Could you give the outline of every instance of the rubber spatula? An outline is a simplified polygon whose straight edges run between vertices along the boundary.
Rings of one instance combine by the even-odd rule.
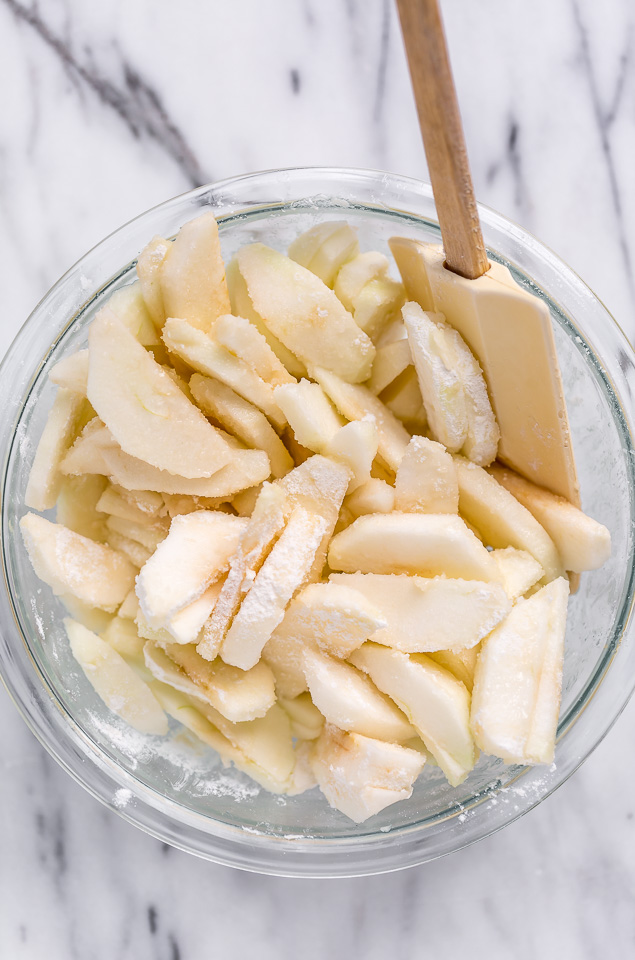
[[[498,458],[531,481],[579,505],[579,492],[565,401],[549,311],[545,303],[518,286],[505,266],[488,260],[477,211],[454,84],[437,0],[397,0],[405,45],[444,248],[405,238],[392,238],[390,245],[405,285],[407,296],[427,311],[441,312],[465,339],[482,366],[501,433]]]

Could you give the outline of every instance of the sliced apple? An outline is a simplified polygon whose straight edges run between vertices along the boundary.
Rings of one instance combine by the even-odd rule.
[[[246,284],[239,269],[237,261],[233,259],[227,266],[226,277],[233,315],[246,318],[252,323],[265,338],[271,349],[290,374],[295,378],[300,378],[306,374],[306,369],[299,359],[273,335],[264,322],[261,316],[256,312],[250,299]]]
[[[507,619],[484,641],[475,672],[471,721],[476,741],[484,752],[500,757],[507,763],[552,763],[560,702],[567,604],[569,589],[567,579],[562,577],[553,581],[526,600],[522,599],[516,603]]]
[[[112,614],[105,611],[97,607],[91,606],[81,601],[76,597],[70,594],[62,594],[59,598],[72,619],[77,621],[90,630],[99,634],[106,628],[113,618]]]
[[[437,762],[452,786],[458,786],[473,768],[476,760],[476,751],[469,724],[470,696],[464,685],[449,672],[423,654],[407,654],[372,643],[367,643],[352,654],[350,659],[353,664],[367,673],[379,689],[392,698],[406,715]]]
[[[262,484],[257,486],[251,487],[246,490],[242,491],[233,497],[231,501],[231,506],[239,516],[245,517],[249,518],[252,514],[259,495],[262,488]]]
[[[342,265],[337,275],[334,286],[334,291],[348,312],[354,313],[356,299],[367,284],[375,279],[386,276],[389,266],[388,257],[376,251],[370,251],[359,254]]]
[[[135,571],[129,561],[120,554],[106,546],[89,539],[59,524],[53,523],[38,515],[30,513],[21,518],[20,527],[30,560],[37,575],[52,588],[57,595],[70,594],[87,604],[113,613],[132,587]]]
[[[117,612],[117,617],[135,620],[139,610],[139,605],[135,590],[133,589],[129,591]]]
[[[316,740],[324,728],[325,718],[313,703],[309,694],[305,692],[293,698],[289,699],[280,698],[279,703],[288,715],[291,722],[291,729],[293,736],[299,740],[306,741]]]
[[[327,656],[310,648],[305,648],[303,655],[303,668],[312,700],[328,722],[343,730],[382,740],[402,742],[415,736],[415,731],[406,718],[387,697],[381,694],[369,679],[349,664]]]
[[[382,391],[380,398],[382,402],[406,427],[413,434],[422,434],[428,429],[428,420],[416,372],[413,366],[409,366],[387,387]]]
[[[400,339],[387,344],[377,349],[373,365],[372,373],[367,383],[368,387],[375,396],[379,394],[412,364],[412,357],[409,343],[407,339]]]
[[[526,551],[517,549],[513,547],[494,549],[491,554],[498,567],[503,587],[512,601],[517,599],[524,594],[540,580],[544,574],[543,568],[533,556]]]
[[[108,448],[116,448],[117,444],[110,433],[97,416],[86,424],[68,452],[61,461],[60,470],[65,476],[81,476],[85,474],[99,474],[108,475],[108,467],[104,458],[104,451]]]
[[[378,451],[378,439],[376,427],[371,421],[353,421],[340,428],[337,433],[329,442],[324,449],[325,454],[341,463],[350,470],[352,478],[349,483],[348,491],[353,492],[369,480],[372,467]]]
[[[377,431],[379,454],[391,470],[396,470],[404,454],[410,438],[404,427],[384,405],[367,387],[346,382],[330,371],[319,367],[314,367],[312,374],[341,414],[349,420],[367,420],[374,423]]]
[[[171,318],[166,321],[163,331],[163,338],[168,350],[185,360],[193,369],[207,376],[219,380],[262,411],[281,430],[286,422],[281,410],[274,398],[273,387],[267,383],[243,360],[235,356],[204,333],[183,320]]]
[[[506,593],[501,584],[441,577],[428,580],[419,576],[358,574],[331,574],[330,582],[358,591],[375,605],[387,624],[372,635],[372,640],[408,653],[455,650],[474,646],[507,616],[511,605]]]
[[[245,722],[264,716],[276,700],[273,675],[265,663],[260,662],[246,672],[228,665],[218,658],[212,662],[203,659],[191,645],[174,644],[167,647],[165,652],[197,686],[201,692],[202,697],[232,723]]]
[[[163,262],[172,245],[170,242],[159,236],[155,236],[140,253],[137,262],[137,273],[146,305],[152,319],[157,328],[161,328],[166,319],[165,306],[161,286],[160,275]]]
[[[289,258],[309,270],[323,281],[327,286],[332,287],[342,266],[358,254],[359,248],[356,232],[344,221],[332,221],[318,224],[298,236],[289,247],[288,252]]]
[[[345,577],[334,575],[330,582],[310,584],[303,589],[291,603],[279,630],[308,642],[314,642],[323,652],[336,657],[345,658],[370,637],[387,626],[387,621],[380,609],[363,591],[359,591],[344,583]]]
[[[395,514],[366,515],[358,518],[352,525],[332,539],[328,554],[330,568],[337,571],[386,574],[397,573],[415,573],[424,576],[440,575],[471,580],[495,581],[498,577],[498,571],[487,550],[469,530],[460,518],[451,515],[415,514]]]
[[[82,397],[86,397],[88,376],[89,354],[88,349],[82,349],[60,360],[54,365],[49,374],[49,380],[53,383]]]
[[[114,516],[109,516],[106,522],[107,529],[115,532],[142,545],[152,553],[168,534],[169,523],[166,519],[160,518],[153,523],[140,523]]]
[[[251,587],[257,574],[284,527],[289,510],[288,500],[284,490],[275,484],[264,483],[242,538],[230,561],[229,572],[211,615],[205,625],[203,636],[197,647],[199,654],[209,660],[215,659],[243,598]]]
[[[294,594],[308,578],[327,526],[326,522],[321,516],[307,512],[301,507],[295,507],[281,535],[262,566],[231,624],[221,646],[221,655],[226,663],[247,670],[258,662],[264,646],[283,617],[287,605]]]
[[[278,387],[275,391],[275,399],[280,406],[298,442],[313,452],[321,453],[340,428],[343,422],[336,412],[319,384],[302,378],[299,382]]]
[[[231,453],[220,434],[185,396],[171,378],[118,320],[100,312],[92,322],[89,335],[89,357],[88,399],[121,448],[127,453],[157,468],[190,478],[209,477],[230,461]]]
[[[382,479],[372,477],[346,498],[345,504],[354,519],[362,515],[380,513],[391,513],[395,507],[395,488]]]
[[[108,643],[76,621],[67,618],[64,622],[73,655],[96,692],[108,708],[137,730],[145,734],[164,735],[168,732],[167,717],[147,685],[115,649]]]
[[[25,505],[37,510],[46,510],[52,508],[55,504],[63,482],[63,475],[60,471],[60,466],[76,435],[85,399],[77,394],[65,389],[60,389],[57,393],[38,444],[29,475],[25,496]]]
[[[108,624],[100,633],[101,638],[107,642],[121,656],[128,662],[134,665],[142,665],[145,669],[144,652],[145,640],[139,634],[135,624],[129,619],[118,616],[111,619]]]
[[[129,491],[112,484],[107,484],[96,505],[96,509],[104,513],[140,524],[151,524],[157,521],[159,513],[164,504],[163,499],[160,494],[146,491],[139,491],[139,496],[135,497],[134,492]]]
[[[240,271],[246,282],[250,298],[255,308],[274,335],[303,362],[321,366],[352,382],[364,381],[369,376],[375,349],[370,339],[363,333],[332,291],[317,277],[308,270],[276,251],[256,242],[240,249],[237,256]]]
[[[588,516],[564,498],[532,483],[513,471],[495,462],[488,472],[529,511],[547,532],[555,544],[565,569],[578,573],[599,568],[609,559],[611,551],[611,538],[608,529],[602,524]]]
[[[459,494],[457,472],[452,458],[442,444],[423,437],[415,436],[411,440],[397,471],[395,483],[395,507],[396,511],[416,513],[457,514],[459,505]]]
[[[165,621],[165,629],[178,644],[194,644],[198,642],[203,627],[214,608],[221,591],[223,582],[218,581],[207,588],[202,595],[173,614]]]
[[[311,759],[312,768],[321,789],[329,804],[356,822],[363,822],[388,806],[411,796],[414,782],[423,768],[426,758],[419,752],[403,746],[373,739],[357,734],[346,733],[328,724],[316,743]]]
[[[97,505],[105,488],[107,482],[104,477],[92,475],[75,477],[64,477],[57,501],[56,519],[58,523],[90,539],[103,542],[106,534],[105,522],[106,516],[100,512]]]
[[[465,397],[467,417],[467,434],[461,453],[470,460],[482,466],[488,466],[496,457],[500,438],[500,430],[493,411],[483,373],[478,361],[458,331],[448,325],[446,333],[454,354],[454,366],[460,376]]]
[[[116,317],[143,346],[150,347],[157,346],[161,342],[143,296],[141,284],[137,281],[121,288],[112,294],[105,305],[105,309]]]
[[[368,282],[359,293],[355,300],[354,318],[359,327],[374,341],[379,337],[386,326],[404,304],[405,298],[405,292],[402,284],[388,277],[379,277]]]
[[[256,326],[246,319],[239,316],[223,315],[214,322],[211,332],[213,339],[235,355],[243,360],[265,381],[275,387],[287,383],[295,383],[295,378],[286,369],[269,345],[266,339]]]
[[[269,458],[272,474],[276,477],[284,476],[294,465],[293,460],[275,431],[265,416],[257,407],[245,400],[220,381],[195,374],[190,381],[190,388],[195,400],[202,410],[249,447],[263,450]]]
[[[443,650],[431,652],[427,654],[429,658],[447,670],[465,685],[466,689],[471,693],[473,688],[475,671],[481,644],[461,650]]]
[[[527,509],[492,476],[484,469],[458,456],[455,461],[459,486],[459,508],[462,515],[480,531],[486,543],[495,548],[512,546],[530,553],[541,565],[544,571],[544,583],[555,579],[563,574],[563,564],[554,543],[546,531]]]
[[[182,226],[175,240],[163,259],[160,270],[160,288],[166,317],[177,317],[188,321],[198,328],[208,332],[216,317],[229,313],[231,308],[225,278],[225,271],[221,253],[217,224],[213,214],[209,211]]]
[[[136,590],[144,616],[152,627],[163,627],[172,615],[201,596],[210,584],[219,578],[227,569],[247,524],[246,520],[219,512],[202,511],[173,518],[168,536],[158,547],[137,578]]]
[[[106,527],[106,536],[105,541],[112,549],[117,551],[128,558],[138,572],[151,556],[151,551],[136,541]]]

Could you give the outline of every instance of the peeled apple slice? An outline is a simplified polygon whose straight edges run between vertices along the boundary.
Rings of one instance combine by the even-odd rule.
[[[351,655],[350,659],[353,664],[367,673],[378,688],[392,698],[404,712],[435,759],[452,786],[458,786],[473,768],[476,760],[476,752],[469,724],[470,696],[464,685],[449,672],[423,654],[410,655],[369,642]]]
[[[135,624],[131,620],[118,616],[111,619],[107,625],[100,633],[101,638],[107,642],[115,651],[127,661],[145,666],[144,653],[145,640],[139,634]]]
[[[373,603],[386,621],[386,626],[377,630],[372,636],[373,641],[409,653],[443,650],[458,650],[475,645],[501,622],[509,612],[511,605],[503,587],[497,583],[445,578],[427,579],[415,576],[364,574],[331,574],[331,582],[358,591]]]
[[[510,547],[491,550],[491,555],[498,567],[503,586],[510,599],[514,601],[524,594],[542,578],[544,574],[543,568],[534,557],[526,551]]]
[[[194,374],[190,381],[190,388],[195,401],[205,413],[212,417],[226,429],[249,447],[263,450],[269,458],[272,474],[276,477],[284,476],[294,466],[293,461],[279,437],[263,413],[255,406],[242,398],[229,387],[217,380]]]
[[[30,560],[37,575],[52,588],[57,595],[70,594],[87,604],[113,613],[133,586],[135,571],[131,563],[123,556],[105,545],[97,543],[58,524],[53,523],[38,515],[29,513],[20,520],[20,527]]]
[[[293,736],[300,740],[309,741],[317,739],[324,727],[325,719],[318,709],[313,703],[308,692],[290,699],[279,698],[279,702],[291,720],[291,728]]]
[[[34,457],[25,494],[25,505],[37,510],[51,509],[56,503],[63,481],[60,465],[75,438],[84,404],[84,397],[65,389],[59,389],[49,414]]]
[[[375,396],[379,394],[412,364],[412,357],[409,343],[407,339],[401,339],[377,348],[371,376],[368,381],[367,386]]]
[[[428,421],[416,372],[413,366],[409,366],[386,388],[382,392],[380,398],[382,402],[407,428],[411,433],[421,435],[428,429]]]
[[[473,688],[474,675],[480,649],[480,643],[475,646],[461,650],[443,650],[427,653],[429,658],[447,670],[465,685],[466,689],[471,693]]]
[[[162,293],[160,275],[163,262],[172,245],[170,242],[159,236],[155,236],[140,253],[137,262],[137,273],[146,305],[153,322],[157,328],[161,328],[166,319],[165,306]]]
[[[349,312],[353,313],[355,308],[355,301],[365,286],[373,280],[386,275],[389,267],[388,258],[379,252],[369,251],[358,255],[341,266],[335,281],[334,291],[344,306]]]
[[[342,426],[342,421],[319,385],[302,378],[299,382],[278,387],[275,391],[275,398],[288,421],[298,443],[317,453],[321,453]]]
[[[335,571],[385,574],[410,573],[433,577],[442,574],[449,577],[473,580],[497,581],[498,572],[494,562],[483,545],[457,516],[429,514],[395,514],[364,515],[332,539],[328,555],[329,566]]]
[[[160,340],[144,299],[140,282],[136,281],[121,288],[113,293],[105,305],[106,309],[116,317],[143,346],[155,346],[159,344]]]
[[[402,512],[441,513],[458,514],[459,496],[457,473],[452,458],[441,444],[423,437],[415,436],[411,440],[397,471],[395,483],[395,509]]]
[[[381,277],[372,280],[364,286],[355,301],[354,319],[360,328],[374,341],[379,337],[387,324],[404,303],[405,297],[403,284],[388,277]]]
[[[115,532],[142,545],[151,552],[155,550],[159,543],[163,541],[168,534],[169,522],[166,518],[159,518],[153,523],[142,523],[110,515],[106,521],[107,529]]]
[[[66,618],[64,622],[73,655],[81,667],[86,677],[108,708],[141,733],[163,736],[168,732],[167,719],[163,710],[147,685],[112,646],[77,622]]]
[[[270,347],[266,339],[256,326],[240,316],[223,315],[213,323],[212,333],[213,339],[244,361],[266,382],[270,383],[273,387],[286,383],[295,383],[295,378],[287,370]]]
[[[216,603],[222,587],[222,582],[218,581],[210,586],[201,596],[176,612],[165,621],[165,629],[174,639],[176,643],[185,644],[193,644],[197,642],[201,631]]]
[[[169,533],[144,566],[137,579],[136,591],[142,611],[150,626],[163,627],[170,617],[203,594],[207,587],[228,569],[230,560],[248,523],[245,519],[219,512],[202,511],[174,517]]]
[[[231,452],[217,430],[210,425],[203,415],[184,395],[172,379],[116,318],[100,312],[92,322],[89,334],[89,352],[88,399],[119,445],[125,452],[158,468],[189,478],[209,477],[230,461]]]
[[[263,647],[282,619],[287,605],[294,594],[308,578],[326,528],[326,521],[320,516],[309,513],[301,507],[296,507],[291,514],[284,530],[257,574],[230,627],[221,646],[221,655],[224,661],[245,671],[259,661]]]
[[[56,522],[87,538],[101,542],[105,541],[105,515],[99,512],[97,505],[104,490],[107,482],[104,477],[92,475],[75,477],[64,477],[57,502]]]
[[[467,435],[461,451],[468,459],[483,466],[489,465],[496,457],[500,436],[500,431],[491,406],[483,373],[478,362],[461,336],[454,328],[447,326],[447,332],[454,354],[454,365],[460,376],[465,396],[467,419]]]
[[[367,677],[359,672],[350,664],[336,660],[307,647],[303,655],[305,677],[312,700],[327,721],[340,729],[391,742],[402,742],[415,736],[415,731],[404,716],[389,699],[382,695]]]
[[[500,757],[507,763],[552,763],[560,702],[567,605],[569,589],[567,579],[561,576],[527,599],[518,600],[507,619],[484,641],[475,672],[471,721],[476,741],[484,752]]]
[[[578,573],[599,568],[609,559],[611,551],[611,537],[607,528],[584,513],[568,501],[532,483],[513,471],[495,462],[490,468],[491,475],[523,505],[537,520],[553,540],[566,570]]]
[[[319,224],[299,235],[289,248],[288,253],[290,259],[305,267],[322,280],[327,286],[332,287],[340,269],[346,262],[357,255],[359,248],[355,230],[344,221],[334,221]]]
[[[367,387],[357,384],[348,383],[338,377],[334,372],[318,367],[314,367],[312,374],[341,414],[349,420],[367,420],[374,423],[377,431],[378,445],[378,453],[392,471],[396,471],[407,447],[410,437],[401,423]]]
[[[371,340],[363,333],[332,291],[310,271],[269,247],[256,243],[241,248],[237,255],[240,271],[246,282],[250,298],[255,308],[274,335],[303,362],[319,365],[352,382],[361,382],[369,376],[375,351]]]
[[[177,317],[188,321],[201,330],[209,331],[212,323],[218,316],[230,313],[231,309],[227,289],[216,220],[210,211],[183,225],[164,258],[160,268],[160,285],[165,315],[169,317]]]
[[[459,508],[462,515],[479,530],[486,542],[493,547],[504,547],[511,546],[528,552],[540,563],[544,571],[543,580],[547,582],[561,576],[564,572],[562,562],[554,543],[545,530],[526,508],[493,477],[484,469],[461,457],[455,457],[459,488]]]
[[[228,665],[218,658],[212,662],[202,659],[191,645],[174,644],[167,647],[165,652],[199,688],[202,697],[208,702],[228,720],[234,723],[250,721],[265,715],[276,700],[273,675],[265,663],[260,662],[246,672]]]
[[[88,373],[89,355],[88,349],[82,349],[58,361],[51,370],[49,374],[49,380],[58,386],[71,391],[82,397],[86,397]]]
[[[323,449],[324,454],[340,462],[350,470],[352,476],[348,488],[348,492],[353,492],[369,480],[372,466],[378,451],[378,437],[375,425],[369,421],[353,421],[343,425]]]
[[[321,790],[331,806],[337,809],[356,822],[363,822],[388,806],[411,796],[413,784],[425,765],[425,758],[420,752],[395,744],[341,731],[328,723],[317,741],[311,759],[311,765]]]
[[[391,513],[395,508],[395,488],[384,480],[372,477],[346,498],[345,504],[353,518],[368,514],[383,513]]]
[[[285,425],[286,421],[278,405],[275,401],[271,384],[267,383],[244,361],[213,340],[209,336],[186,321],[176,318],[169,318],[163,327],[163,339],[168,350],[178,356],[198,372],[220,380],[246,400],[258,407],[281,430]]]

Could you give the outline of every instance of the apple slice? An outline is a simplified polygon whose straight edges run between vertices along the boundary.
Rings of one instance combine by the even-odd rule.
[[[58,595],[70,594],[88,605],[110,612],[114,612],[132,587],[134,579],[134,568],[126,558],[103,544],[97,543],[59,524],[53,523],[38,515],[30,513],[21,518],[20,527],[30,560],[37,575]]]
[[[139,543],[106,527],[106,537],[105,541],[113,550],[117,551],[128,558],[138,572],[148,560],[152,554],[150,550]]]
[[[333,221],[318,224],[298,236],[288,248],[288,257],[309,270],[323,281],[327,286],[332,287],[341,268],[346,262],[357,256],[359,248],[356,232],[344,221]]]
[[[367,673],[379,689],[393,699],[406,715],[452,786],[458,786],[473,768],[476,760],[476,752],[469,724],[470,696],[464,685],[449,672],[423,654],[407,654],[368,642],[350,656],[353,664]]]
[[[358,591],[376,606],[387,625],[373,633],[372,640],[408,653],[429,652],[439,650],[458,650],[475,645],[507,616],[511,604],[501,584],[441,577],[429,580],[418,576],[358,574],[331,574],[330,582]]]
[[[76,435],[84,404],[84,398],[66,389],[60,389],[54,401],[38,444],[29,475],[25,496],[25,505],[37,510],[47,510],[52,508],[55,504],[63,482],[60,466]]]
[[[284,476],[294,465],[293,461],[282,442],[263,413],[256,407],[238,395],[229,387],[217,380],[194,374],[190,381],[190,388],[196,402],[203,411],[249,447],[263,450],[269,458],[272,473],[276,477]]]
[[[448,325],[446,333],[454,354],[454,365],[460,376],[465,396],[467,419],[467,434],[461,453],[470,460],[482,466],[487,466],[496,458],[500,436],[500,430],[493,411],[483,373],[478,361],[458,331]]]
[[[353,519],[366,514],[385,513],[391,513],[395,507],[395,488],[382,479],[372,477],[346,498],[345,504]]]
[[[167,718],[158,702],[147,685],[115,649],[109,643],[68,617],[64,622],[73,655],[98,695],[110,710],[141,733],[164,736],[168,730]]]
[[[98,417],[94,417],[84,427],[70,449],[63,458],[60,464],[60,471],[67,476],[81,476],[85,474],[99,474],[108,475],[108,467],[104,458],[104,450],[117,447],[115,440]]]
[[[427,654],[429,658],[447,670],[465,685],[466,689],[471,693],[473,689],[475,671],[481,644],[478,644],[472,647],[461,650],[444,650],[431,652]]]
[[[298,382],[277,387],[275,391],[275,398],[283,412],[298,442],[313,452],[321,453],[342,426],[342,420],[337,414],[320,386],[306,379],[302,379]]]
[[[295,377],[290,374],[271,348],[262,333],[250,321],[239,316],[224,315],[217,318],[213,325],[211,334],[214,340],[219,343],[236,356],[243,360],[265,381],[275,387],[287,383],[296,383]]]
[[[129,663],[137,667],[141,666],[146,671],[144,656],[144,648],[146,641],[140,637],[135,624],[130,620],[118,616],[111,619],[108,624],[100,633],[101,638],[105,641],[122,657]]]
[[[547,532],[555,544],[565,569],[578,573],[599,568],[609,559],[611,552],[611,537],[607,528],[584,513],[564,498],[532,483],[513,471],[495,462],[489,469],[490,474],[529,511]]]
[[[253,512],[259,495],[262,489],[262,483],[260,485],[248,488],[247,490],[242,491],[233,497],[231,501],[231,506],[239,516],[250,518]]]
[[[544,574],[543,568],[533,556],[526,551],[517,549],[512,546],[491,551],[491,555],[498,567],[502,584],[510,599],[514,601],[524,594],[540,580]]]
[[[390,805],[411,796],[413,784],[423,768],[426,758],[419,752],[406,747],[369,738],[361,735],[342,732],[328,723],[317,741],[311,759],[312,768],[321,790],[331,806],[339,810],[352,820],[361,823]]]
[[[143,296],[149,313],[156,327],[160,329],[165,321],[166,317],[165,308],[161,286],[160,275],[163,262],[172,245],[170,242],[159,236],[155,236],[140,253],[137,262],[137,272]]]
[[[484,641],[475,672],[471,721],[476,741],[484,752],[500,757],[507,763],[552,763],[560,702],[567,605],[569,589],[567,579],[562,577],[553,581],[526,600],[522,599],[516,603],[507,619]]]
[[[287,605],[294,594],[308,578],[328,523],[320,516],[308,512],[301,507],[295,507],[279,539],[264,562],[231,624],[221,646],[221,655],[225,662],[245,670],[255,665],[259,659],[265,644],[283,617]]]
[[[165,629],[174,639],[176,643],[185,644],[194,644],[198,642],[203,627],[215,606],[222,588],[222,581],[217,581],[207,588],[202,595],[175,613],[165,621]]]
[[[544,571],[544,583],[563,575],[563,566],[555,544],[541,525],[523,505],[483,468],[461,457],[455,457],[459,488],[459,507],[461,514],[479,530],[487,544],[495,548],[512,546],[530,553],[541,565]]]
[[[367,385],[373,394],[378,395],[412,364],[412,357],[409,343],[407,339],[399,339],[377,349],[373,364],[372,373]]]
[[[368,282],[359,293],[355,300],[354,318],[359,327],[374,341],[379,337],[386,326],[404,304],[405,298],[405,292],[402,284],[388,277],[379,277]]]
[[[209,477],[230,461],[231,453],[220,434],[185,396],[171,378],[120,322],[101,311],[92,322],[89,335],[89,357],[88,399],[119,445],[125,452],[155,467],[189,478]]]
[[[215,378],[231,388],[242,397],[260,409],[280,430],[287,424],[281,410],[274,398],[273,387],[267,383],[243,360],[235,356],[204,333],[183,320],[171,318],[166,321],[163,331],[163,338],[168,350],[185,360],[193,369],[209,377]]]
[[[250,298],[255,308],[274,335],[303,362],[321,366],[352,382],[364,381],[369,376],[375,350],[370,339],[364,334],[331,290],[317,277],[308,270],[276,251],[257,242],[241,248],[236,256],[240,271],[246,282]]]
[[[153,552],[157,547],[168,535],[169,523],[165,518],[160,518],[153,523],[140,523],[114,516],[109,516],[106,521],[106,526],[109,531],[113,531],[144,546],[148,551]]]
[[[406,718],[389,699],[382,695],[367,677],[360,673],[350,664],[336,660],[309,648],[305,648],[303,655],[304,672],[312,700],[327,721],[342,730],[357,733],[380,740],[402,742],[415,736],[415,731]]]
[[[139,343],[146,347],[159,345],[161,342],[143,296],[141,285],[138,280],[121,288],[113,293],[108,300],[103,309],[112,314],[123,324]]]
[[[139,611],[139,605],[135,590],[133,589],[129,591],[117,612],[117,617],[135,620],[135,619]]]
[[[196,683],[170,658],[162,647],[152,640],[146,640],[143,650],[145,665],[149,671],[157,680],[194,699],[197,707],[205,701],[205,696],[200,686]],[[140,635],[144,636],[140,629]]]
[[[108,484],[104,489],[96,505],[96,509],[104,513],[140,524],[151,524],[157,520],[159,512],[163,506],[163,499],[160,494],[140,491],[141,497],[137,500],[132,493],[112,484]]]
[[[246,672],[226,664],[218,658],[211,663],[198,655],[191,645],[172,644],[164,651],[199,688],[202,697],[232,723],[245,722],[264,716],[276,700],[273,675],[267,665],[260,662]]]
[[[358,572],[383,574],[408,573],[430,576],[440,575],[471,580],[495,581],[498,577],[498,571],[488,552],[459,517],[448,515],[418,514],[394,514],[361,516],[350,526],[332,539],[328,554],[328,561],[332,570],[353,573]]]
[[[397,471],[395,483],[395,507],[396,511],[416,513],[457,514],[459,505],[459,494],[457,472],[451,456],[441,444],[423,437],[415,436],[411,440]]]
[[[341,463],[350,470],[352,476],[347,491],[352,492],[369,480],[372,466],[378,451],[378,439],[376,427],[372,422],[364,421],[352,421],[340,428],[324,449],[325,454]]]
[[[227,266],[226,277],[231,304],[232,314],[249,320],[265,338],[275,355],[294,378],[300,378],[306,374],[306,369],[293,353],[276,338],[267,327],[262,318],[255,310],[248,293],[247,286],[240,272],[237,261],[233,259]]]
[[[87,538],[101,542],[105,540],[106,531],[105,524],[106,516],[99,511],[97,505],[105,488],[107,482],[104,477],[93,475],[75,477],[64,477],[57,501],[56,519],[58,523]]]
[[[391,470],[396,470],[404,454],[410,438],[404,427],[384,405],[367,387],[346,382],[330,371],[319,367],[314,367],[312,374],[341,414],[348,420],[367,420],[374,423],[377,431],[379,455]]]
[[[201,596],[210,584],[227,571],[230,560],[247,525],[247,520],[219,512],[201,511],[173,518],[168,536],[158,547],[137,578],[136,590],[142,611],[151,627],[163,627],[172,615]]]
[[[373,280],[386,276],[389,266],[388,257],[376,251],[370,251],[359,254],[342,265],[337,275],[334,286],[334,291],[344,306],[350,313],[354,312],[356,300],[365,286]]]
[[[313,703],[309,694],[305,692],[291,699],[279,699],[280,705],[290,717],[292,735],[299,740],[306,741],[315,740],[322,733],[325,721],[324,717]]]
[[[230,561],[229,572],[212,613],[205,625],[203,636],[197,647],[198,653],[207,660],[215,659],[241,602],[253,583],[257,574],[284,527],[289,509],[287,497],[283,489],[276,485],[264,483],[240,542]]]
[[[406,427],[412,433],[421,435],[428,429],[428,421],[416,372],[413,366],[409,366],[387,387],[382,391],[380,398],[382,402]]]
[[[113,618],[112,614],[93,606],[91,606],[81,601],[76,597],[70,594],[62,594],[59,598],[72,619],[77,621],[88,629],[99,634],[106,628]]]
[[[88,349],[82,349],[60,360],[54,365],[49,374],[49,380],[53,383],[82,397],[86,397],[88,376],[89,354]]]
[[[166,317],[177,317],[186,320],[199,329],[208,332],[216,317],[229,313],[231,308],[225,278],[225,271],[221,253],[217,224],[213,214],[209,211],[182,226],[174,242],[164,257],[160,269],[160,288]]]

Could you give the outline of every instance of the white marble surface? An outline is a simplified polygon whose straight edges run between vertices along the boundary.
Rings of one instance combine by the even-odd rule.
[[[365,166],[425,177],[425,168],[396,20],[389,0],[179,0],[108,0],[96,5],[73,0],[0,0],[0,88],[4,93],[0,125],[0,256],[2,283],[1,353],[45,289],[88,247],[136,213],[201,181],[265,167],[317,164]],[[98,805],[47,758],[0,690],[0,958],[24,960],[197,960],[202,957],[319,958],[449,957],[465,952],[473,957],[560,960],[632,957],[635,946],[635,776],[632,765],[635,712],[632,704],[586,765],[551,799],[519,823],[477,846],[436,864],[388,877],[326,882],[261,878],[200,862],[149,839]],[[634,45],[635,10],[631,0],[477,0],[443,0],[478,198],[525,225],[564,257],[593,287],[629,334],[634,335],[635,93]]]

